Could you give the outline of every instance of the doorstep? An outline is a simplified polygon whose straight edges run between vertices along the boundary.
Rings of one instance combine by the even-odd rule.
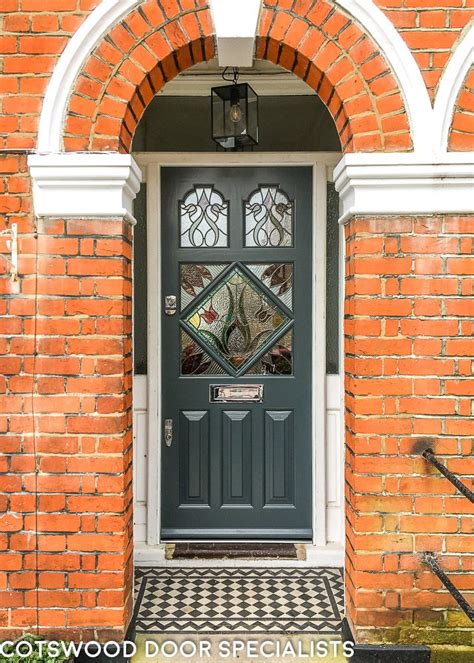
[[[166,549],[173,544],[146,545],[142,542],[136,542],[134,550],[134,562],[136,567],[149,567],[153,568],[164,567],[179,567],[184,565],[188,567],[211,567],[266,568],[270,567],[309,568],[319,567],[326,568],[342,568],[344,564],[344,551],[342,547],[336,544],[329,544],[325,546],[315,546],[311,544],[297,544],[297,559],[277,559],[273,558],[259,559],[243,559],[239,558],[231,559],[179,559],[171,558]]]

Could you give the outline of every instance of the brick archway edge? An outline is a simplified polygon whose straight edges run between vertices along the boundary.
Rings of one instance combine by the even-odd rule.
[[[337,127],[344,152],[412,150],[412,142],[404,100],[394,73],[375,42],[359,23],[332,3],[300,3],[290,10],[264,2],[257,33],[256,58],[269,60],[296,74],[313,89],[327,106]],[[215,54],[215,31],[209,6],[203,2],[180,9],[177,3],[170,2],[159,7],[149,0],[127,15],[109,31],[88,57],[74,83],[64,124],[64,150],[69,151],[130,151],[135,128],[151,99],[170,80],[193,64],[211,59]]]
[[[312,25],[278,8],[269,0],[262,10],[256,55],[284,65],[312,84],[332,112],[345,143],[347,153],[337,173],[341,196],[343,221],[358,213],[462,213],[469,210],[466,156],[446,152],[447,134],[456,98],[473,56],[474,27],[467,31],[455,52],[440,83],[438,96],[432,111],[419,69],[407,47],[393,26],[371,0],[336,0],[317,4],[319,16],[311,15]],[[127,181],[137,179],[137,169],[126,155],[117,155],[119,131],[126,135],[123,151],[129,148],[133,129],[156,89],[151,84],[154,76],[159,86],[195,61],[209,59],[214,52],[214,31],[210,13],[204,0],[182,6],[193,7],[183,14],[171,0],[166,6],[175,8],[175,13],[156,30],[149,30],[157,15],[150,14],[147,25],[142,16],[152,0],[103,0],[82,25],[67,46],[56,67],[46,94],[40,121],[37,155],[30,156],[30,170],[33,180],[36,214],[41,215],[119,215],[130,212],[134,191]],[[349,39],[348,49],[352,58],[362,57],[362,67],[384,67],[382,80],[391,79],[394,86],[389,95],[379,97],[363,93],[346,100],[344,92],[365,81],[348,73],[340,85],[333,86],[325,70],[347,68],[349,61],[344,53],[337,55],[335,66],[330,66],[336,48],[328,33],[332,31]],[[78,154],[61,152],[66,107],[69,103],[69,150],[82,150]],[[128,59],[129,52],[145,34],[156,39],[147,52],[140,43],[136,62]],[[92,124],[87,115],[95,112],[95,106],[102,106],[103,114],[95,118],[94,130],[106,125],[109,136],[91,136]],[[305,32],[309,29],[320,47],[312,69]],[[386,154],[400,142],[404,150],[410,149],[405,109],[410,116],[414,152]],[[128,19],[126,45],[120,53],[110,35],[119,40],[124,29],[120,22]],[[94,54],[119,57],[124,69],[109,67]],[[352,138],[348,129],[364,132],[367,122],[373,122],[372,131]],[[92,181],[103,195],[83,196]],[[165,55],[157,68],[153,48],[164,49]],[[394,133],[384,127],[384,115],[379,113],[379,104],[385,104],[387,123]],[[393,195],[408,183],[411,196]],[[81,97],[80,85],[93,85],[93,91]],[[96,65],[100,68],[96,79],[84,76]],[[126,89],[127,98],[121,99],[113,94],[121,86]],[[326,41],[321,42],[319,24],[326,26]],[[367,107],[361,115],[351,116],[351,108],[358,112],[365,102]],[[432,184],[440,184],[439,195],[431,195]],[[442,143],[433,146],[432,135],[439,135]],[[106,185],[111,176],[116,184],[111,190]],[[385,128],[388,144],[393,136],[395,143],[383,145]],[[345,14],[329,11],[335,7],[344,9]],[[397,177],[398,189],[394,192],[392,179]],[[315,3],[301,2],[294,6],[311,6]],[[364,152],[368,139],[372,153]],[[400,82],[400,90],[392,74],[393,70]],[[121,195],[119,181],[128,193]],[[377,178],[377,187],[366,183]],[[158,33],[167,29],[166,40]],[[97,186],[98,179],[104,180],[104,187]],[[354,16],[357,22],[349,22],[348,15]],[[174,52],[169,43],[177,43]],[[448,189],[457,192],[448,197]],[[142,14],[134,11],[139,4]],[[357,24],[364,26],[365,36]]]
[[[64,117],[74,83],[89,54],[108,32],[140,3],[136,0],[120,0],[114,3],[110,0],[104,0],[91,14],[82,25],[67,46],[56,67],[46,94],[39,125],[38,152],[59,152],[62,148],[62,130]],[[339,7],[362,27],[365,33],[375,44],[383,57],[397,77],[406,109],[410,119],[414,146],[417,151],[432,149],[432,133],[429,126],[432,113],[427,92],[418,67],[411,53],[394,27],[374,3],[358,0],[336,0],[335,6]]]
[[[411,53],[394,27],[372,1],[360,0],[336,0],[336,4],[358,21],[373,39],[397,76],[410,120],[415,152],[437,155],[446,152],[448,132],[453,116],[456,100],[465,75],[473,60],[474,50],[474,26],[465,34],[443,74],[435,104],[432,110],[420,71]],[[38,152],[54,153],[61,151],[63,122],[73,84],[87,56],[110,29],[139,4],[139,0],[103,0],[80,27],[66,47],[54,71],[46,94],[40,119],[38,138]],[[439,137],[438,143],[433,145],[433,136]]]

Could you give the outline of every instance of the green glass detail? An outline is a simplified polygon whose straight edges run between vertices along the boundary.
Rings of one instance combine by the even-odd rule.
[[[196,341],[183,331],[181,329],[181,374],[186,376],[207,375],[223,375],[225,372],[220,365],[205,352]]]
[[[291,375],[293,372],[293,332],[290,330],[268,351],[254,364],[246,371],[245,375]]]
[[[293,308],[293,264],[289,263],[275,263],[271,264],[246,264],[246,267],[261,280],[266,287],[268,287],[291,311]]]
[[[218,283],[214,289],[195,305],[184,321],[198,337],[203,346],[210,349],[219,356],[231,373],[238,371],[258,355],[261,350],[281,329],[290,319],[239,267],[235,267]]]
[[[216,278],[226,268],[227,264],[208,264],[206,265],[194,263],[183,263],[180,267],[181,299],[181,310],[187,307],[196,296]]]

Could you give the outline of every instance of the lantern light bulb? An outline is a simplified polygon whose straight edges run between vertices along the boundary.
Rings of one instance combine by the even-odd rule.
[[[230,120],[234,123],[238,123],[241,121],[242,117],[242,110],[239,101],[236,101],[238,102],[232,104],[230,108],[229,117],[230,115]]]

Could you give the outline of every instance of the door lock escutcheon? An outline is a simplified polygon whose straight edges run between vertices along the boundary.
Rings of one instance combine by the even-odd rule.
[[[177,307],[177,299],[175,295],[169,295],[165,296],[165,314],[169,316],[175,315]]]
[[[167,447],[170,447],[172,443],[173,439],[173,419],[165,419],[164,424],[164,440]]]

